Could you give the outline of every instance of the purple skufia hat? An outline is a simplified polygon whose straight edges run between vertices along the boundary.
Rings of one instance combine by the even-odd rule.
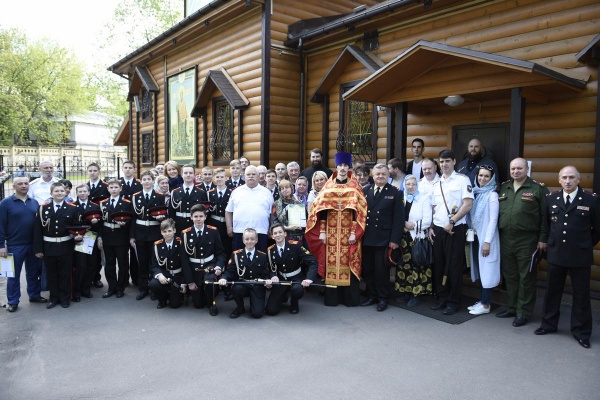
[[[336,168],[339,164],[345,164],[349,166],[350,167],[352,167],[352,156],[350,153],[346,152],[340,152],[336,154],[334,158]]]

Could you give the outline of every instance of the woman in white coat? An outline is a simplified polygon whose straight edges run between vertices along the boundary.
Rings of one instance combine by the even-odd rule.
[[[489,313],[493,290],[500,282],[500,248],[498,228],[497,224],[499,212],[498,194],[496,190],[493,168],[488,165],[482,165],[478,167],[476,183],[474,190],[475,197],[472,208],[469,214],[472,229],[476,232],[471,248],[471,275],[473,282],[481,280],[481,300],[468,308],[470,313],[476,315]]]
[[[423,232],[428,230],[432,221],[432,211],[429,196],[419,195],[417,188],[417,180],[415,176],[411,175],[407,175],[405,179],[405,188],[404,192],[406,221],[402,241],[402,251],[404,255],[397,268],[396,279],[394,288],[400,295],[396,301],[407,302],[409,307],[413,307],[419,304],[418,296],[432,294],[432,274],[430,265],[415,265],[411,258],[411,250],[416,237],[425,237]]]

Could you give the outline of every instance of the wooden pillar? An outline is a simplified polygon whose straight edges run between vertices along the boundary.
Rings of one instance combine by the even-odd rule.
[[[387,127],[386,136],[386,144],[387,142],[386,151],[386,161],[392,158],[392,149],[395,143],[393,134],[394,130],[394,120],[395,116],[394,109],[387,107],[386,110],[386,123]]]
[[[593,174],[594,172],[593,185],[593,193],[600,193],[600,91],[597,92],[596,117],[595,142],[594,165]],[[600,59],[600,52],[595,52],[598,59]],[[599,75],[600,73],[600,63],[598,69]],[[600,80],[600,74],[597,78]]]
[[[403,102],[401,103],[396,103],[395,112],[394,137],[393,154],[395,158],[400,158],[404,160],[406,154],[407,130],[407,116],[408,102]]]
[[[330,102],[330,95],[328,94],[324,96],[322,104],[322,142],[321,149],[324,156],[324,160],[322,160],[323,165],[327,166],[329,158],[329,124]]]
[[[523,96],[522,88],[513,88],[511,91],[510,125],[509,140],[509,147],[508,152],[509,160],[513,160],[515,158],[523,156],[524,142],[525,110],[526,104],[526,100]]]

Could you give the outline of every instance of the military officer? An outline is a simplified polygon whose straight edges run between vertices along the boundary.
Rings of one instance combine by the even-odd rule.
[[[570,276],[573,288],[573,298],[571,312],[571,333],[582,347],[589,348],[593,323],[590,296],[590,277],[593,260],[593,248],[600,240],[600,198],[595,194],[583,190],[579,187],[580,173],[574,166],[565,166],[559,173],[559,180],[562,190],[551,193],[547,198],[547,214],[549,233],[547,254],[548,264],[548,287],[544,299],[542,324],[534,333],[539,336],[557,331],[560,312],[561,298],[565,283],[567,272]]]
[[[150,171],[145,171],[140,176],[143,189],[132,195],[131,202],[134,214],[134,220],[130,225],[130,244],[137,256],[138,266],[138,285],[139,293],[135,300],[141,300],[148,295],[148,287],[152,249],[155,241],[159,240],[161,236],[160,223],[166,216],[160,215],[155,216],[151,215],[150,210],[157,207],[164,207],[165,201],[164,195],[158,192],[153,189],[154,181]]]
[[[250,299],[250,309],[251,315],[255,318],[260,318],[264,314],[265,304],[265,286],[270,287],[272,282],[270,278],[276,276],[269,271],[268,262],[266,254],[255,248],[258,241],[258,233],[252,228],[246,228],[243,233],[243,240],[245,247],[234,252],[232,255],[228,265],[219,282],[220,286],[225,286],[228,281],[242,282],[256,280],[260,279],[265,280],[264,285],[262,283],[250,284],[233,284],[233,295],[237,306],[230,315],[230,318],[235,319],[245,313],[244,300],[245,295],[249,295]]]
[[[536,249],[541,252],[546,250],[548,236],[546,214],[546,197],[548,190],[544,185],[535,181],[527,176],[528,168],[527,161],[522,158],[516,158],[510,162],[510,180],[501,184],[499,202],[499,226],[501,250],[501,268],[506,284],[508,295],[508,304],[507,309],[495,315],[500,318],[514,318],[512,326],[519,327],[525,325],[532,316],[536,298],[537,269],[535,265],[530,269],[532,256]]]
[[[113,179],[108,182],[109,198],[100,202],[100,206],[103,222],[101,236],[98,240],[99,247],[104,250],[106,260],[105,273],[106,279],[108,283],[108,291],[101,297],[106,298],[116,295],[117,299],[124,296],[124,290],[128,280],[128,272],[129,260],[128,256],[129,246],[129,221],[126,216],[132,217],[132,210],[131,201],[120,195],[121,191],[121,183],[118,179]],[[117,261],[119,268],[117,276]],[[118,216],[123,214],[123,218]]]
[[[175,237],[175,221],[169,218],[162,221],[160,225],[160,230],[163,238],[155,242],[152,251],[152,270],[153,278],[150,283],[150,289],[158,300],[157,310],[166,307],[167,301],[172,308],[177,308],[181,306],[182,302],[182,294],[186,289],[185,283],[190,282],[191,278],[190,272],[184,268],[182,263],[183,249],[180,238]]]
[[[286,232],[281,224],[275,223],[270,228],[270,233],[275,243],[267,249],[267,255],[269,262],[269,267],[272,274],[277,274],[271,279],[275,283],[279,282],[280,284],[273,287],[266,305],[266,313],[269,315],[275,315],[280,311],[282,303],[289,293],[291,297],[290,315],[299,313],[299,301],[303,296],[306,288],[316,280],[317,276],[318,263],[315,257],[298,241],[286,241]],[[302,272],[301,264],[308,265],[306,277]],[[281,282],[295,282],[290,285],[282,285]]]
[[[71,271],[73,263],[74,243],[73,239],[81,242],[82,236],[78,234],[74,237],[69,234],[68,227],[81,224],[81,214],[77,206],[65,202],[66,191],[64,185],[60,183],[53,183],[50,188],[52,201],[41,205],[37,214],[33,235],[33,248],[36,257],[43,258],[46,266],[48,285],[50,293],[48,309],[53,308],[60,303],[63,308],[70,307],[71,285]]]
[[[362,273],[366,283],[369,298],[362,302],[360,306],[369,306],[377,303],[377,311],[385,311],[389,300],[390,282],[389,264],[384,262],[388,248],[397,249],[400,245],[405,221],[405,217],[402,191],[388,183],[389,173],[387,165],[383,164],[376,164],[373,168],[374,184],[370,186],[366,192],[367,208],[367,216],[365,232],[363,239],[363,251],[362,256],[363,268]]]
[[[227,260],[232,252],[232,238],[227,233],[227,228],[225,220],[225,210],[232,192],[232,189],[225,185],[226,178],[226,171],[222,168],[217,168],[214,175],[216,184],[214,188],[207,192],[208,200],[210,203],[209,215],[208,219],[211,225],[217,227],[225,252]]]
[[[214,316],[218,314],[218,310],[214,302],[214,285],[208,288],[205,287],[204,281],[215,281],[215,277],[220,276],[224,269],[227,259],[218,231],[216,227],[205,224],[207,213],[203,204],[197,204],[192,207],[190,211],[194,225],[193,227],[187,228],[182,231],[183,248],[182,257],[182,262],[191,272],[191,278],[189,287],[192,292],[192,300],[195,307],[199,309],[204,308],[208,302],[211,306],[209,311],[210,315]]]
[[[193,225],[191,218],[190,210],[195,204],[207,202],[207,196],[205,191],[195,185],[195,169],[193,165],[187,164],[182,167],[181,172],[183,180],[182,186],[173,190],[171,194],[171,200],[169,204],[169,216],[175,220],[177,232],[180,233],[185,229]]]

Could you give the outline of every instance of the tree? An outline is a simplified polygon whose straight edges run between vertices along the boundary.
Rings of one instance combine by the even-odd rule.
[[[14,29],[0,31],[0,143],[5,144],[25,144],[33,139],[42,144],[54,144],[67,141],[69,132],[68,116],[92,108],[92,94],[82,84],[84,75],[82,66],[70,52],[49,40],[30,42],[24,34]]]

